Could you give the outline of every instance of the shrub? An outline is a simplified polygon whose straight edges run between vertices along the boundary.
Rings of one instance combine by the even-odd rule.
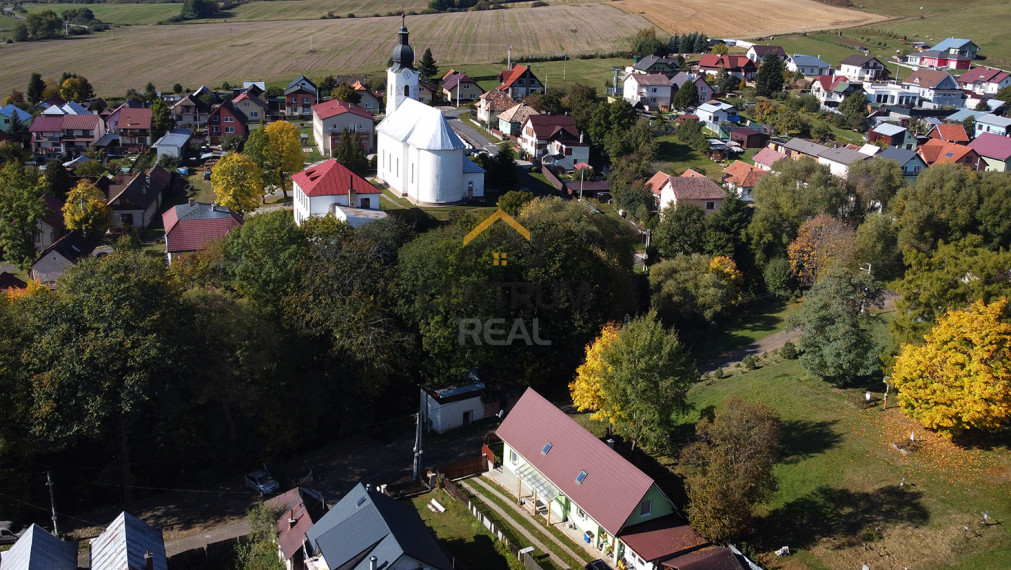
[[[753,354],[747,354],[741,363],[746,369],[750,370],[754,370],[758,368],[758,364],[757,360]]]
[[[727,376],[726,372],[721,368],[717,368],[714,372],[713,374],[714,378],[719,379],[725,379]]]
[[[787,341],[779,351],[779,354],[785,359],[792,360],[798,358],[798,353],[796,347],[792,341]]]

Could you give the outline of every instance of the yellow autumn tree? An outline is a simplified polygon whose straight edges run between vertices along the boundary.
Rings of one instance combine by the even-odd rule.
[[[211,183],[218,204],[227,207],[241,215],[253,210],[258,206],[263,196],[263,176],[260,169],[251,158],[244,154],[238,153],[230,153],[219,160],[212,169]]]
[[[827,214],[821,214],[808,220],[800,227],[796,239],[787,247],[788,257],[791,268],[802,286],[811,287],[832,268],[853,265],[855,257],[855,231],[843,222]]]
[[[305,156],[303,152],[298,129],[292,123],[285,121],[275,121],[266,126],[264,130],[268,137],[273,158],[272,163],[276,169],[274,183],[282,189],[283,196],[287,199],[287,190],[291,188],[291,174],[302,170],[305,163]]]
[[[107,204],[105,194],[94,184],[87,180],[82,180],[67,194],[67,198],[63,208],[64,224],[68,229],[81,231],[87,235],[103,235],[112,223],[112,208]]]
[[[579,411],[594,411],[590,418],[596,420],[608,419],[604,416],[601,390],[603,377],[608,367],[602,356],[619,336],[620,326],[614,323],[608,323],[602,327],[600,335],[590,344],[586,346],[586,358],[584,363],[577,368],[577,376],[569,385],[570,393],[574,404]]]
[[[1008,302],[1005,297],[987,305],[981,300],[962,310],[950,310],[925,337],[925,343],[920,346],[905,344],[896,358],[892,375],[892,384],[899,392],[899,403],[904,414],[948,437],[967,429],[995,429],[1006,424],[1011,416],[1011,324],[1001,320]]]

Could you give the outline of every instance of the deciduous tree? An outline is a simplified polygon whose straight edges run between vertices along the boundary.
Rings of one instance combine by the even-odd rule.
[[[38,220],[49,211],[42,197],[45,191],[45,183],[35,167],[25,167],[15,160],[0,169],[0,250],[4,251],[6,259],[16,264],[23,270],[28,270],[34,258],[34,241]]]
[[[358,104],[361,100],[361,94],[356,91],[350,84],[345,83],[341,83],[332,91],[331,95],[332,99],[347,103]]]
[[[899,392],[899,404],[904,414],[949,437],[968,429],[994,430],[1008,423],[1011,418],[1011,326],[1006,319],[1007,299],[1003,297],[988,305],[981,300],[964,309],[948,311],[925,337],[925,343],[919,346],[905,344],[896,358],[892,373],[892,384]]]
[[[639,57],[644,57],[648,55],[664,55],[666,50],[666,43],[658,38],[657,31],[653,26],[638,30],[632,39],[630,48],[633,54]]]
[[[855,254],[855,231],[841,221],[826,214],[820,214],[801,225],[797,237],[787,248],[788,259],[800,285],[808,288],[833,269],[840,268],[845,270],[853,269]]]
[[[705,537],[717,543],[739,540],[753,530],[752,524],[755,507],[770,497],[777,487],[777,481],[773,471],[779,452],[779,422],[772,410],[760,405],[752,405],[734,396],[727,400],[712,419],[703,417],[696,425],[696,440],[682,450],[677,470],[685,477],[685,485],[690,503],[688,514],[692,527]]]
[[[695,254],[705,252],[705,244],[707,224],[707,214],[697,205],[686,201],[682,201],[664,210],[656,232],[655,244],[660,254],[666,259],[672,258],[678,254]]]
[[[213,167],[211,180],[216,202],[242,215],[255,209],[260,204],[264,190],[263,177],[259,167],[249,156],[239,153],[230,153],[221,158]]]
[[[85,235],[94,236],[103,235],[112,223],[112,208],[107,204],[105,194],[93,183],[87,180],[82,180],[68,193],[66,202],[63,208],[64,225],[68,229],[82,231]]]
[[[171,129],[175,127],[175,120],[167,104],[162,99],[156,99],[151,106],[152,117],[151,132],[152,141],[160,138]]]
[[[650,268],[649,279],[651,294],[651,306],[667,326],[674,326],[680,330],[704,328],[729,310],[737,303],[743,282],[742,276],[733,261],[724,257],[711,258],[705,255],[690,255],[678,254]]]
[[[855,92],[846,97],[839,105],[839,110],[843,115],[844,125],[851,129],[862,132],[866,130],[868,115],[867,101],[863,92]]]
[[[523,206],[534,199],[533,194],[525,191],[514,191],[507,192],[500,197],[498,201],[499,208],[513,216],[518,216]]]
[[[882,211],[888,208],[891,201],[906,184],[901,169],[896,161],[875,157],[869,160],[858,161],[850,166],[847,175],[847,183],[852,193],[859,201],[858,212]]]
[[[980,205],[979,186],[979,176],[959,164],[938,164],[922,172],[914,185],[901,188],[893,202],[892,213],[895,217],[900,248],[912,247],[923,252],[934,250],[939,240],[954,241],[978,231],[977,212]]]
[[[614,323],[608,323],[602,327],[600,333],[594,341],[585,347],[585,361],[576,369],[576,377],[569,385],[570,395],[574,404],[579,411],[592,411],[591,419],[598,420],[608,419],[603,411],[605,404],[602,399],[602,387],[609,371],[604,356],[619,335],[620,326]]]

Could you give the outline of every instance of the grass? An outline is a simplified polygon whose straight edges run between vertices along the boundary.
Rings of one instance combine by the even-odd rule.
[[[25,4],[24,6],[29,14],[52,10],[58,15],[65,11],[82,8],[88,8],[94,13],[95,17],[105,23],[120,25],[136,25],[153,24],[181,14],[182,3],[158,3],[124,4],[99,3],[86,5],[70,3],[64,4]]]
[[[216,199],[210,181],[204,179],[202,168],[197,170],[200,170],[194,174],[190,175],[187,179],[196,192],[190,196],[197,202],[208,203],[215,203]]]
[[[700,361],[722,355],[747,345],[785,329],[788,317],[800,310],[801,304],[796,302],[777,302],[764,303],[760,308],[742,315],[739,319],[720,331],[712,338],[707,338],[705,342],[695,350],[694,354]]]
[[[708,157],[676,139],[675,135],[664,135],[656,139],[659,143],[658,161],[663,163],[663,170],[669,174],[678,175],[689,169],[695,170],[717,181],[722,181],[723,166],[709,159]]]
[[[287,81],[301,74],[318,78],[338,70],[342,73],[382,73],[396,40],[400,17],[329,20],[227,21],[165,26],[133,26],[71,39],[0,45],[0,85],[23,85],[33,71],[50,78],[68,70],[86,75],[100,96],[117,95],[151,82],[157,85],[220,85],[224,80],[237,85],[244,80]],[[409,17],[412,45],[419,54],[429,47],[438,62],[488,64],[504,59],[509,45],[513,45],[513,57],[540,57],[560,54],[564,48],[572,55],[619,49],[628,37],[649,24],[641,15],[626,14],[607,3],[534,8],[460,12]],[[571,60],[567,67],[573,78],[579,77],[578,65],[587,60]],[[140,57],[122,57],[123,53],[144,54]]]
[[[494,487],[508,497],[509,493],[494,483],[480,478],[474,478],[469,481],[481,495],[481,499],[486,502],[490,501],[508,512],[514,514],[514,519],[528,532],[545,545],[559,542],[564,543],[569,543],[570,549],[582,555],[582,561],[577,561],[561,549],[556,550],[551,553],[571,568],[580,568],[593,559],[559,530],[548,526],[538,518],[538,522],[534,523],[526,513],[520,511],[512,504],[495,495],[490,489]],[[553,538],[549,537],[545,532],[551,534]]]
[[[442,543],[451,551],[454,556],[474,568],[486,568],[490,570],[508,570],[509,566],[507,558],[495,550],[495,539],[483,526],[479,524],[463,506],[441,489],[436,491],[415,497],[410,502],[425,523]],[[426,507],[433,498],[446,508],[446,513],[434,513]]]
[[[1011,535],[1005,525],[982,526],[979,513],[986,511],[999,522],[1011,517],[1011,455],[1005,445],[962,448],[930,433],[899,414],[895,407],[883,412],[879,405],[868,409],[859,404],[863,390],[842,390],[806,376],[798,361],[768,361],[759,370],[739,374],[728,379],[701,383],[692,388],[688,398],[697,410],[721,406],[730,395],[772,407],[782,420],[781,462],[774,468],[780,489],[760,510],[758,543],[770,562],[769,550],[788,544],[797,554],[790,559],[791,567],[859,567],[864,561],[886,557],[880,563],[889,567],[941,567],[988,568],[1007,567],[1011,556]],[[889,445],[905,439],[914,431],[922,444],[919,450],[904,456]],[[962,525],[969,525],[968,539],[964,535]],[[696,421],[698,412],[683,423]],[[907,483],[902,489],[898,485],[904,477]]]
[[[547,82],[547,86],[565,90],[575,84],[580,83],[597,89],[598,95],[603,96],[605,87],[613,86],[613,67],[626,67],[631,62],[626,58],[603,58],[573,59],[574,52],[569,48],[570,59],[566,61],[546,61],[525,63],[542,82]],[[478,64],[459,63],[440,65],[440,71],[447,71],[450,67],[465,72],[476,80],[481,88],[487,91],[496,88],[499,84],[497,74],[503,71],[506,67],[504,58],[494,63]],[[605,51],[605,46],[601,45],[600,51]],[[562,55],[560,51],[550,55]]]

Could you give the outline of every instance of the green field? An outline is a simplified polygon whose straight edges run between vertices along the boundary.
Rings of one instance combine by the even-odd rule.
[[[878,405],[865,409],[861,402],[862,390],[841,390],[807,377],[797,361],[771,362],[757,371],[744,373],[739,368],[731,379],[705,381],[690,390],[690,399],[697,410],[720,405],[731,395],[774,408],[783,422],[781,463],[775,469],[780,489],[761,510],[759,543],[766,552],[787,544],[797,554],[788,559],[789,567],[858,568],[864,563],[883,568],[1004,568],[1011,567],[1011,532],[1005,524],[982,526],[981,513],[986,511],[999,522],[1011,517],[1011,457],[1006,446],[963,448],[930,433],[899,414],[892,401],[887,412]],[[906,456],[890,446],[907,439],[915,431],[922,447]]]

